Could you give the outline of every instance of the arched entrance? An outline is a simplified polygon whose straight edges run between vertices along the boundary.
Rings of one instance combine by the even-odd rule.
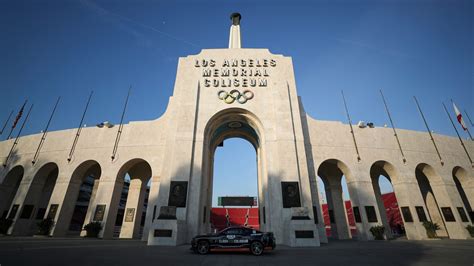
[[[8,172],[3,181],[0,185],[0,212],[1,218],[6,218],[11,206],[13,200],[20,185],[24,172],[24,168],[21,166],[15,166]]]
[[[61,211],[61,215],[58,217],[58,221],[61,219],[66,223],[67,227],[62,229],[68,232],[69,235],[79,235],[83,228],[90,204],[93,200],[98,187],[101,174],[101,168],[98,162],[94,160],[89,160],[80,164],[74,171],[71,177],[64,201],[64,205]],[[56,228],[57,231],[62,230],[60,228]],[[54,232],[57,234],[60,232]]]
[[[20,213],[13,226],[13,230],[12,234],[17,235],[32,235],[36,233],[38,229],[36,223],[38,221],[43,219],[47,216],[46,211],[58,176],[59,170],[57,164],[51,162],[44,165],[37,171],[30,185],[22,206],[20,206]]]
[[[348,239],[352,238],[351,227],[347,215],[348,211],[352,212],[346,204],[344,200],[342,183],[344,177],[348,178],[349,172],[348,167],[341,161],[334,159],[330,159],[323,162],[318,169],[318,176],[320,177],[324,184],[331,232],[331,237],[337,239]],[[355,233],[355,226],[354,231]]]
[[[231,138],[216,147],[214,157],[212,198],[211,227],[212,231],[218,231],[230,226],[237,226],[241,225],[259,229],[258,200],[258,193],[256,173],[257,173],[256,158],[256,151],[251,143],[246,140],[239,138]],[[222,197],[245,197],[249,202],[222,202]]]
[[[208,123],[205,130],[203,160],[203,180],[201,190],[201,218],[202,223],[200,229],[200,233],[211,232],[210,208],[212,208],[213,182],[213,176],[214,158],[217,147],[227,139],[232,138],[241,138],[247,140],[254,148],[256,152],[257,166],[257,182],[259,214],[259,225],[260,229],[265,230],[265,226],[266,222],[263,187],[266,186],[263,176],[265,172],[262,161],[263,155],[261,125],[257,118],[246,110],[235,108],[231,108],[223,111],[215,115]]]
[[[405,235],[405,231],[403,222],[399,208],[395,190],[392,181],[398,179],[398,174],[393,165],[385,161],[377,161],[371,166],[370,173],[371,178],[377,204],[382,222],[385,228],[385,233],[388,238],[395,236],[400,236]]]
[[[472,201],[474,201],[474,180],[468,177],[468,172],[463,168],[458,166],[453,169],[452,175],[458,191],[462,200],[464,207],[467,212],[472,224],[474,221],[474,213],[472,208],[473,206]],[[462,219],[464,216],[460,213]],[[462,210],[458,209],[458,211],[463,212]],[[470,203],[469,198],[471,201]]]
[[[439,180],[440,178],[436,173],[432,167],[426,164],[419,164],[416,168],[415,173],[418,184],[429,216],[432,222],[438,224],[440,228],[437,232],[438,237],[449,237],[444,221],[440,212],[440,209],[434,193],[429,180],[435,178]]]
[[[136,158],[127,162],[122,166],[117,175],[117,182],[116,186],[120,186],[121,188],[115,191],[120,191],[120,195],[115,195],[112,200],[114,201],[111,206],[117,206],[114,213],[110,214],[116,217],[115,224],[114,237],[138,239],[141,238],[146,215],[149,188],[148,184],[152,176],[151,166],[145,160]]]

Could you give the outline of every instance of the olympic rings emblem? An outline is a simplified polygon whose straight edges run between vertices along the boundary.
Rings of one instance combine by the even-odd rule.
[[[254,93],[253,92],[249,90],[244,90],[241,94],[241,92],[235,89],[228,92],[224,90],[220,90],[218,93],[218,98],[228,104],[232,104],[236,101],[241,104],[245,104],[248,100],[250,100],[254,97]]]

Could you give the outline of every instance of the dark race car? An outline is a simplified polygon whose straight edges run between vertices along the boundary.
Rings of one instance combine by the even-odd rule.
[[[229,227],[215,234],[201,235],[194,237],[191,242],[191,249],[200,254],[207,254],[212,249],[221,249],[248,248],[253,255],[261,255],[265,248],[269,247],[275,250],[276,244],[276,240],[272,232],[265,233],[251,228],[243,227]]]

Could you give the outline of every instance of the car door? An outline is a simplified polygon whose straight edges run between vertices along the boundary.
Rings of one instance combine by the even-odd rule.
[[[235,232],[234,228],[230,228],[223,231],[219,234],[218,241],[218,245],[222,247],[228,247],[232,245],[233,245],[233,239],[234,241],[236,230]]]
[[[245,246],[249,244],[250,242],[250,240],[251,230],[250,230],[246,228],[240,228],[239,231],[238,235],[235,240],[235,244],[241,246]]]
[[[228,246],[235,246],[236,244],[236,240],[238,239],[239,235],[239,229],[235,228],[234,228],[227,231],[226,237],[228,241]]]

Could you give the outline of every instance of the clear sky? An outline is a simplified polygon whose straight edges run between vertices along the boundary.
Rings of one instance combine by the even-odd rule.
[[[0,120],[1,126],[12,109],[16,112],[26,98],[35,104],[34,111],[23,134],[39,133],[44,127],[57,96],[63,97],[51,126],[52,130],[74,128],[78,124],[84,104],[91,89],[95,92],[85,123],[90,126],[106,120],[118,123],[128,87],[132,84],[132,93],[125,121],[154,120],[162,115],[173,90],[178,57],[197,53],[204,48],[224,48],[228,45],[229,14],[237,11],[243,15],[241,24],[243,48],[269,48],[271,52],[293,57],[298,91],[307,112],[316,119],[346,121],[339,90],[344,89],[353,121],[366,120],[381,126],[388,122],[378,90],[383,87],[397,127],[418,130],[425,130],[412,98],[413,94],[418,97],[430,125],[435,132],[451,135],[455,134],[441,104],[452,99],[473,118],[474,10],[472,1],[392,1],[386,0],[366,1],[143,1],[61,0],[49,1],[0,0]],[[256,187],[255,152],[240,140],[227,142],[215,162],[232,165],[233,155],[239,151],[242,165],[254,165],[242,171],[234,179],[247,181]],[[214,175],[231,180],[227,168]],[[251,190],[243,189],[238,195],[252,195]]]

